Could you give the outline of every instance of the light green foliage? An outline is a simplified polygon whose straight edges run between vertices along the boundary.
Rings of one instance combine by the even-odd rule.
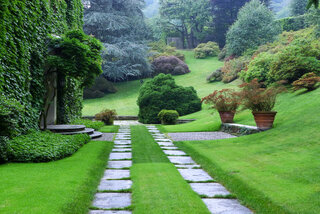
[[[232,55],[241,56],[247,49],[254,48],[266,43],[274,40],[276,35],[280,34],[280,26],[274,22],[274,14],[263,4],[258,0],[253,0],[248,3],[239,11],[237,20],[230,28],[227,34],[227,49],[228,55]]]
[[[133,165],[131,168],[131,176],[133,183],[132,189],[133,193],[134,212],[141,214],[161,214],[165,213],[168,214],[187,213],[208,214],[210,213],[201,199],[190,187],[190,186],[181,176],[175,166],[171,163],[158,145],[157,145],[152,137],[144,126],[132,126],[132,141],[133,161]]]
[[[14,138],[8,142],[8,146],[7,150],[8,156],[9,161],[14,162],[47,162],[62,159],[69,156],[73,154],[80,148],[90,140],[90,137],[86,134],[70,136],[64,136],[59,134],[55,134],[50,132],[34,132],[32,133]]]
[[[239,77],[239,73],[240,73],[242,69],[246,68],[246,67],[250,61],[251,58],[247,56],[242,56],[237,58],[231,59],[229,61],[225,61],[224,65],[222,68],[222,81],[225,83],[229,83],[233,81]]]
[[[99,131],[105,133],[117,133],[120,127],[118,126],[114,126],[116,125],[110,126],[111,125],[107,126],[103,126]]]
[[[198,45],[194,50],[195,54],[195,58],[200,59],[201,59],[205,58],[209,56],[214,57],[219,55],[220,51],[220,49],[217,43],[213,42],[209,42],[207,43],[203,43]]]
[[[85,125],[87,128],[91,128],[97,131],[103,127],[104,125],[104,123],[99,121],[94,121],[87,119],[75,119],[77,120],[73,120],[70,124],[75,125]]]
[[[173,110],[161,110],[158,115],[159,118],[162,124],[168,125],[172,125],[176,124],[177,121],[179,117],[179,113],[177,111]]]
[[[13,163],[1,165],[0,170],[0,206],[0,213],[7,214],[17,213],[48,214],[70,213],[71,214],[87,214],[97,187],[103,174],[110,153],[113,145],[111,142],[90,142],[82,147],[80,150],[70,157],[62,160],[45,163]]]
[[[186,115],[201,110],[201,103],[196,91],[193,87],[188,87],[178,86],[171,75],[160,74],[153,79],[148,81],[141,87],[138,98],[137,103],[139,107],[139,121],[143,123],[160,123],[158,116],[159,112],[164,109],[169,109],[178,111],[180,116]]]
[[[282,29],[282,31],[296,31],[308,27],[308,23],[306,21],[306,15],[299,15],[301,16],[291,17],[284,18],[277,20],[276,19],[276,23],[280,24]]]
[[[161,41],[157,41],[155,42],[149,43],[150,50],[149,51],[151,56],[149,57],[149,61],[152,62],[157,58],[161,56],[175,56],[180,59],[180,60],[185,61],[185,57],[183,53],[176,50],[176,48],[169,45],[166,45],[166,43]]]

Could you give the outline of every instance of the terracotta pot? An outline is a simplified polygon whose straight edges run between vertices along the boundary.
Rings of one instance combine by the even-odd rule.
[[[235,117],[235,112],[227,111],[228,112],[220,111],[219,112],[222,123],[233,123],[234,115]]]
[[[277,112],[252,112],[254,116],[254,118],[258,128],[261,130],[267,130],[272,128]]]

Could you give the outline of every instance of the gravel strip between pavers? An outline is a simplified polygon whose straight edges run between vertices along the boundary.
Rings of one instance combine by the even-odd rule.
[[[182,133],[168,133],[168,137],[169,135],[171,139],[175,141],[189,141],[206,140],[214,140],[232,138],[233,138],[237,137],[230,134],[222,132],[184,132]]]

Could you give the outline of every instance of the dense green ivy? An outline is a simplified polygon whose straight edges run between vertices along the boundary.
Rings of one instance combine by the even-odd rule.
[[[45,92],[43,75],[44,71],[43,67],[45,58],[47,53],[47,38],[48,34],[62,34],[71,29],[82,29],[83,8],[80,0],[0,0],[0,93],[3,93],[7,98],[14,99],[23,105],[25,109],[23,117],[25,122],[19,123],[23,131],[24,127],[31,128],[37,128],[40,112],[43,105],[43,99]],[[63,99],[69,100],[71,95],[73,97],[72,102],[68,101],[59,102],[59,109],[68,109],[68,111],[58,111],[63,115],[59,115],[59,118],[65,118],[72,117],[68,114],[74,114],[79,117],[81,113],[78,109],[81,104],[81,88],[71,84],[68,88],[59,95]],[[70,78],[64,77],[66,82],[76,82]],[[71,110],[74,108],[78,110]]]

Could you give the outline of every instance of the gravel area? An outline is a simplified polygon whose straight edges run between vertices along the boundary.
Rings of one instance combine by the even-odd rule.
[[[101,137],[93,140],[96,141],[113,141],[113,136],[114,138],[115,133],[103,133],[102,137]]]
[[[175,141],[188,141],[205,140],[216,140],[221,139],[232,138],[237,137],[227,133],[221,132],[188,132],[184,133],[168,133],[168,137],[169,135],[171,139]]]

